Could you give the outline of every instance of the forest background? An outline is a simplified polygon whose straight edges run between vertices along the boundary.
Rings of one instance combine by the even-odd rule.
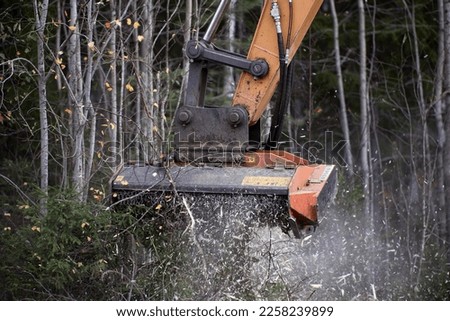
[[[441,300],[450,298],[450,188],[450,104],[450,0],[325,0],[295,59],[294,87],[284,137],[292,151],[301,152],[301,146],[314,140],[324,146],[345,142],[336,159],[324,154],[327,148],[304,156],[336,163],[340,173],[339,191],[332,211],[308,244],[266,238],[258,260],[266,260],[265,276],[229,265],[236,255],[252,257],[248,247],[233,250],[215,263],[214,274],[205,271],[205,260],[195,268],[189,264],[196,239],[184,228],[191,223],[184,208],[162,213],[160,203],[140,217],[131,210],[113,211],[109,210],[109,180],[121,164],[132,161],[155,163],[170,147],[170,129],[173,113],[181,103],[189,62],[181,53],[185,41],[204,29],[220,1],[206,0],[109,0],[89,1],[62,0],[20,1],[0,3],[0,280],[0,299],[54,299],[103,300],[143,299],[327,299]],[[262,1],[258,0],[233,1],[215,41],[218,46],[245,54],[257,23]],[[227,105],[239,73],[226,68],[211,71],[207,100],[213,105]],[[297,258],[292,265],[286,266],[286,254]],[[185,222],[178,226],[179,214],[186,214]],[[249,258],[242,266],[254,265]]]

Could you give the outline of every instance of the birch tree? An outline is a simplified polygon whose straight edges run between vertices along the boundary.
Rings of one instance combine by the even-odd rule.
[[[115,172],[117,164],[118,144],[117,134],[118,116],[118,94],[117,59],[118,52],[117,51],[117,40],[116,31],[120,26],[121,23],[117,16],[117,5],[115,0],[110,0],[111,14],[111,28],[110,49],[111,58],[108,71],[109,71],[109,82],[107,87],[110,94],[110,105],[111,103],[109,130],[112,149],[111,158],[111,162],[112,172]]]
[[[183,38],[185,44],[190,40],[192,31],[192,26],[193,4],[193,0],[186,0],[185,13],[185,20],[183,26]],[[178,102],[178,106],[179,104],[184,101],[184,96],[186,93],[187,82],[189,69],[189,58],[185,55],[183,55],[183,77],[182,81],[180,98]]]
[[[143,111],[141,118],[141,126],[144,139],[144,161],[152,161],[154,157],[153,143],[154,139],[153,131],[154,123],[153,115],[154,93],[154,80],[153,71],[154,53],[153,49],[154,27],[154,5],[153,0],[149,0],[144,3],[142,11],[143,33],[141,36],[140,59],[141,57],[140,75],[138,75],[138,80],[142,95]]]
[[[363,210],[366,221],[366,244],[368,248],[369,261],[368,264],[369,282],[373,289],[375,282],[374,267],[372,258],[374,254],[374,229],[373,204],[371,189],[370,156],[370,123],[369,100],[367,76],[367,57],[366,34],[365,11],[365,4],[364,0],[358,0],[359,31],[360,61],[360,86],[359,90],[360,98],[360,121],[361,137],[360,150],[362,177],[363,191],[364,198],[363,203]]]
[[[43,194],[44,194],[40,201],[40,211],[41,215],[45,215],[47,212],[47,202],[49,178],[49,165],[48,161],[49,157],[49,146],[47,110],[47,96],[46,83],[45,60],[45,27],[47,19],[49,1],[45,0],[40,4],[38,4],[37,0],[33,0],[33,4],[35,17],[35,26],[38,37],[37,38],[37,57],[38,61],[37,65],[38,73],[39,109],[40,127],[40,187]]]
[[[83,198],[84,178],[84,129],[86,121],[85,108],[83,101],[83,83],[82,70],[80,36],[81,31],[78,19],[78,1],[72,0],[70,1],[69,40],[68,61],[69,77],[69,86],[68,90],[69,96],[69,101],[72,107],[72,131],[73,147],[72,151],[73,159],[73,167],[72,177],[73,187],[81,202]]]
[[[329,0],[330,7],[333,24],[333,31],[334,47],[335,55],[336,73],[338,84],[338,94],[339,102],[340,106],[339,111],[341,128],[343,132],[344,138],[346,142],[345,149],[345,159],[347,167],[347,174],[350,179],[353,175],[353,158],[351,149],[351,145],[350,134],[347,115],[347,111],[343,78],[342,70],[341,65],[341,58],[339,38],[339,23],[336,11],[335,4],[335,0]]]
[[[445,212],[446,203],[445,188],[444,162],[445,134],[445,126],[443,117],[445,108],[445,102],[442,98],[443,92],[444,70],[445,58],[445,46],[444,42],[445,38],[444,15],[444,0],[438,0],[438,19],[439,23],[438,38],[438,52],[436,68],[436,74],[434,84],[434,106],[437,131],[437,173],[438,197],[439,235],[441,240],[445,240],[447,222]]]
[[[447,249],[450,244],[450,202],[447,200],[450,200],[450,112],[448,112],[450,109],[450,0],[444,0],[444,17],[445,21],[444,28],[445,32],[444,34],[445,38],[444,42],[445,46],[445,60],[444,83],[444,98],[447,112],[445,118],[446,130],[445,135],[444,162],[445,166],[444,173],[445,179],[446,201],[447,229],[446,242],[447,240]],[[450,263],[450,251],[447,250],[447,262]]]
[[[97,119],[96,112],[91,99],[91,86],[94,76],[94,54],[97,49],[94,42],[94,37],[93,30],[95,29],[96,21],[96,15],[94,11],[93,1],[88,1],[86,8],[87,12],[87,24],[88,28],[87,33],[88,46],[86,62],[84,97],[84,104],[86,107],[90,116],[90,131],[88,143],[88,149],[84,177],[89,181],[92,173],[94,158],[96,139],[96,132]],[[83,199],[85,202],[88,195],[89,183],[85,184]]]
[[[141,119],[142,103],[141,105],[142,97],[142,89],[139,84],[136,89],[135,102],[135,121],[136,127],[134,135],[135,143],[135,156],[137,160],[141,160],[141,147],[143,146],[143,142],[141,132]],[[134,60],[133,68],[137,79],[139,79],[141,72],[139,58],[139,45],[139,18],[137,8],[137,1],[133,1],[132,6],[134,26],[133,31],[133,39],[134,45],[133,52]]]

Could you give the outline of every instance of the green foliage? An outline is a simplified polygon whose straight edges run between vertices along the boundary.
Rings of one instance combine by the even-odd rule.
[[[158,215],[149,210],[111,211],[97,204],[84,204],[79,202],[72,192],[52,192],[48,202],[48,215],[41,217],[37,206],[21,205],[17,213],[5,213],[0,221],[0,250],[2,257],[0,264],[0,299],[29,300],[86,300],[141,299],[167,299],[167,295],[173,295],[176,288],[174,281],[178,266],[182,265],[183,257],[180,247],[184,245],[174,225],[177,220],[173,217]],[[16,217],[24,216],[26,221],[18,223]]]
[[[62,193],[49,198],[48,213],[45,217],[40,217],[38,207],[22,207],[23,215],[27,216],[25,225],[12,228],[8,226],[8,221],[3,223],[1,234],[1,246],[4,259],[1,264],[0,273],[4,281],[2,285],[2,294],[13,299],[56,299],[65,297],[79,280],[89,285],[89,279],[97,277],[105,267],[106,262],[104,243],[102,235],[105,225],[110,219],[109,214],[100,212],[99,208],[77,203],[71,193]],[[71,294],[76,296],[82,289]]]

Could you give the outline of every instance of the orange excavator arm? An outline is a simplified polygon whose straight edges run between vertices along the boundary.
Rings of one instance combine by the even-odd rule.
[[[323,0],[266,0],[264,4],[260,18],[250,47],[248,52],[247,59],[252,60],[262,59],[266,61],[269,66],[269,72],[263,77],[255,77],[246,71],[242,73],[235,92],[232,104],[234,106],[244,106],[247,110],[249,114],[249,125],[254,125],[260,118],[269,103],[275,92],[280,79],[280,55],[279,44],[277,40],[277,35],[281,32],[286,54],[282,59],[281,63],[289,64],[297,51],[304,37],[322,4]],[[277,31],[276,23],[273,22],[278,18],[281,29]]]

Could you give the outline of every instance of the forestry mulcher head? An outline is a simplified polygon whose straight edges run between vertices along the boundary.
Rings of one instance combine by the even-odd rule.
[[[219,211],[226,216],[231,211],[246,215],[250,213],[256,222],[271,225],[278,225],[286,232],[291,230],[296,237],[302,237],[305,232],[318,225],[318,218],[333,198],[335,193],[337,176],[335,167],[331,165],[309,165],[304,159],[283,151],[260,151],[245,154],[246,161],[245,166],[211,166],[173,165],[165,167],[131,165],[123,167],[112,180],[112,202],[117,206],[142,204],[151,209],[159,209],[168,199],[172,205],[176,199],[180,205],[182,197],[187,202],[192,211],[204,211],[203,215],[207,217],[209,212]]]
[[[277,149],[290,96],[293,71],[291,60],[320,7],[323,0],[287,1],[265,0],[259,21],[247,57],[218,48],[211,43],[231,0],[221,0],[219,5],[203,37],[196,37],[187,43],[184,51],[190,62],[183,106],[179,107],[174,115],[172,132],[174,136],[174,159],[159,166],[124,166],[112,180],[112,199],[114,204],[146,204],[149,208],[160,207],[167,200],[183,199],[183,204],[191,210],[220,212],[219,218],[231,211],[240,211],[243,217],[249,218],[248,213],[256,220],[280,225],[286,230],[290,228],[298,238],[303,228],[317,226],[320,213],[334,196],[337,174],[334,166],[310,164],[298,156]],[[205,100],[208,70],[215,65],[227,66],[243,70],[230,106],[223,107],[207,106]],[[278,87],[277,102],[272,106],[269,139],[262,139],[260,119]]]

